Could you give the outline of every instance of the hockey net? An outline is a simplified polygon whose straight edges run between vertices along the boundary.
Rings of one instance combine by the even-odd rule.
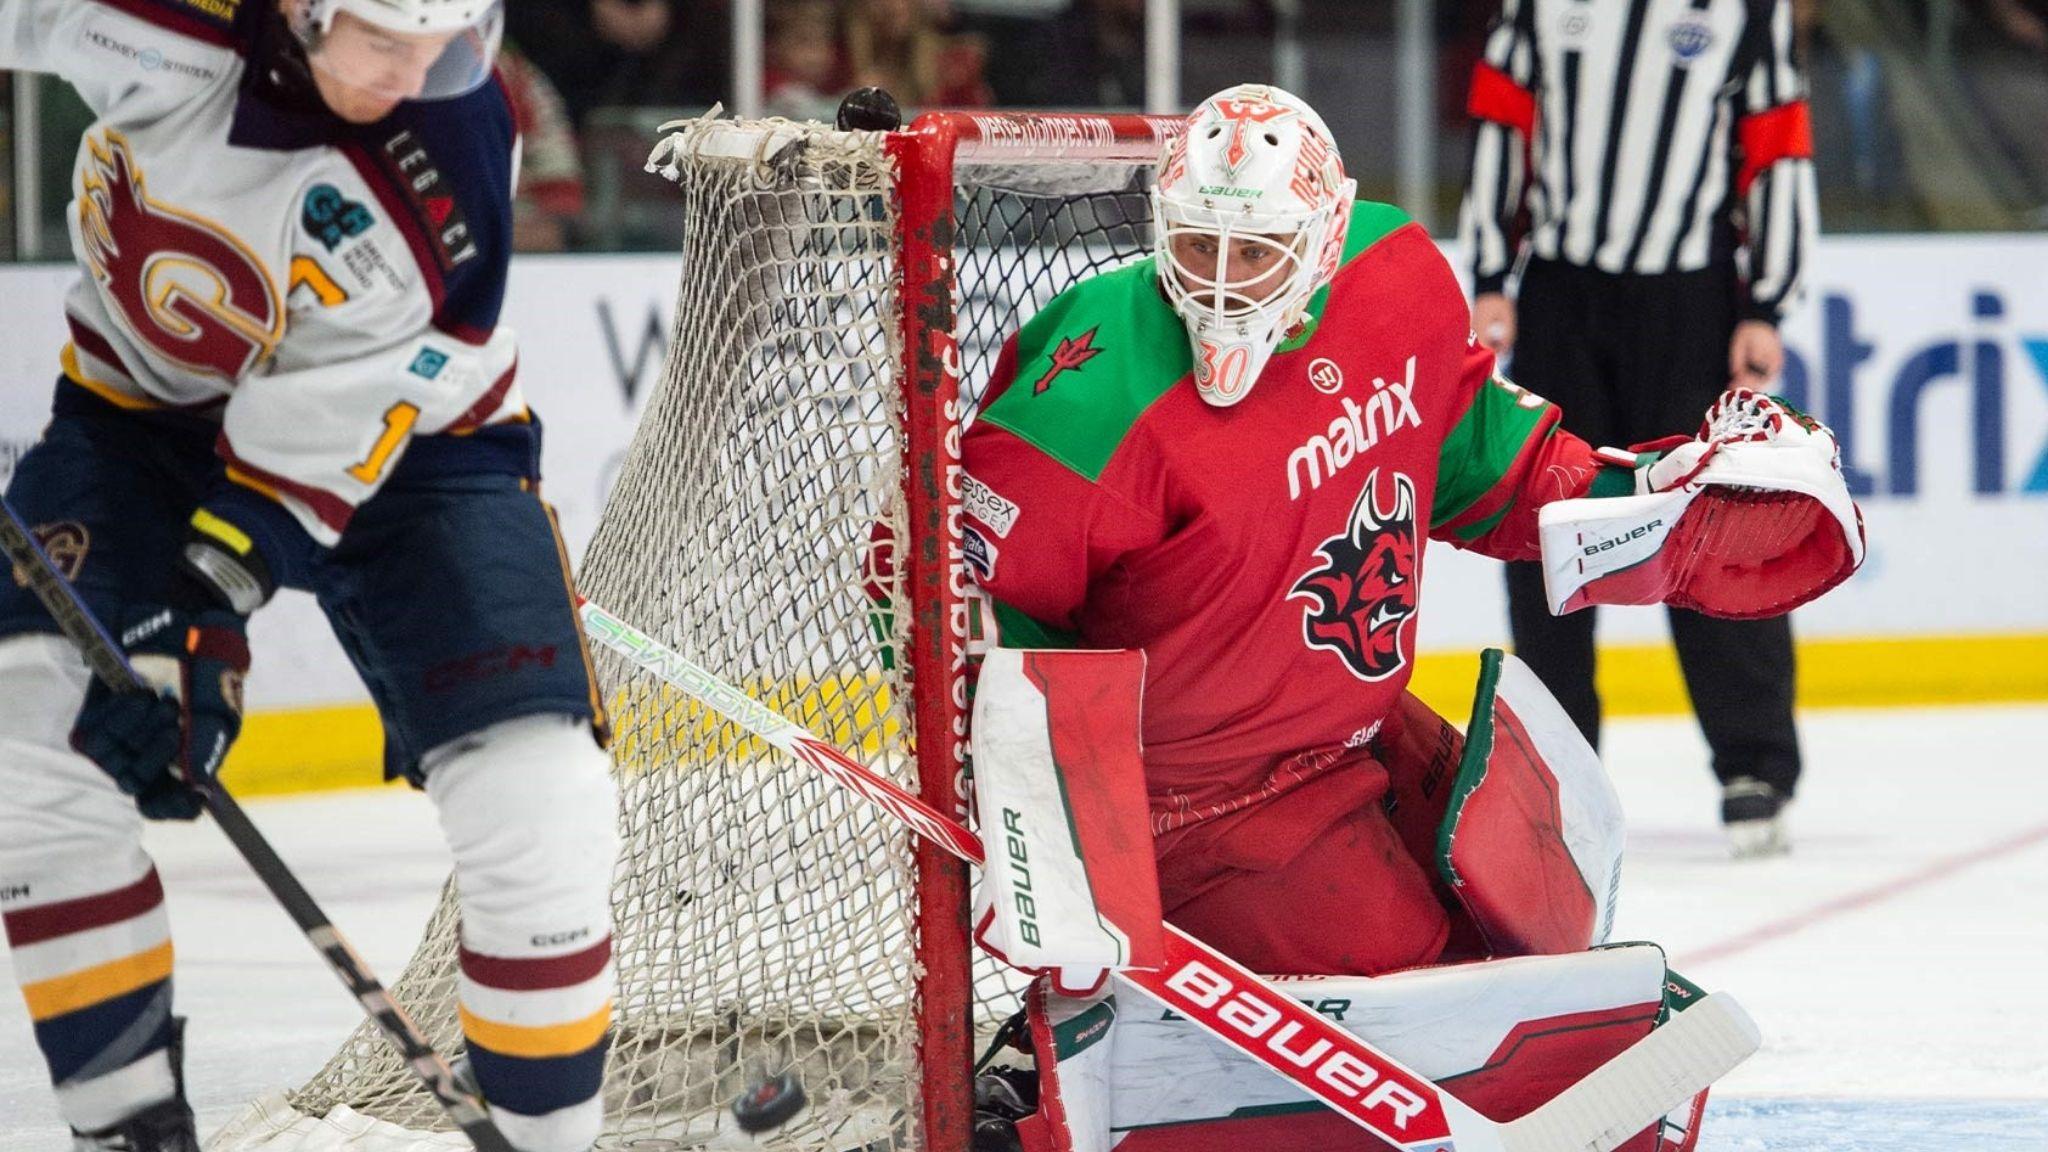
[[[685,235],[670,354],[578,576],[583,594],[925,796],[943,811],[960,812],[965,698],[958,439],[1004,339],[1054,294],[1089,274],[1142,256],[1149,241],[1148,170],[1179,121],[1130,116],[933,114],[897,133],[845,133],[782,122],[690,121],[662,142],[648,164],[679,187]],[[1016,983],[967,948],[966,875],[950,858],[916,844],[899,826],[608,652],[596,652],[598,672],[611,708],[624,849],[614,888],[617,995],[602,1147],[647,1150],[736,1147],[847,1152],[967,1148],[973,1051],[1016,1006]],[[364,1026],[310,1083],[229,1125],[214,1149],[461,1147],[378,1033]],[[454,903],[447,894],[393,992],[444,1055],[458,1056]],[[797,1121],[760,1138],[738,1133],[728,1107],[753,1079],[785,1071],[795,1072],[811,1102]],[[876,525],[897,542],[894,564],[877,563]]]

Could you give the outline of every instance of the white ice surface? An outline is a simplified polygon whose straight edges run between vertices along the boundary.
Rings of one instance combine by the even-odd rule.
[[[192,1100],[208,1133],[257,1095],[301,1081],[319,1068],[361,1017],[357,1005],[216,829],[205,823],[151,825],[147,842],[165,882],[176,950],[175,989],[177,1011],[189,1017],[187,1070]],[[377,974],[391,981],[403,967],[435,903],[450,863],[425,795],[401,788],[250,802],[249,814]],[[70,1146],[57,1117],[23,1004],[12,991],[12,971],[0,957],[0,1127],[0,1152],[57,1152]]]
[[[2048,707],[1817,712],[1801,718],[1809,769],[1791,815],[1797,851],[1786,859],[1736,864],[1724,858],[1704,745],[1688,720],[1614,722],[1605,751],[1632,821],[1616,939],[1656,939],[1692,980],[1737,994],[1764,1028],[1767,1048],[1717,1088],[1701,1152],[1920,1152],[2043,1152],[2048,1149]],[[178,1010],[192,1017],[189,1068],[194,1101],[209,1132],[256,1094],[293,1084],[317,1069],[356,1020],[356,1008],[212,828],[157,826],[149,841],[165,877],[176,936]],[[252,814],[379,973],[396,976],[435,899],[447,861],[424,796],[396,790],[254,803]],[[0,993],[0,1152],[65,1148],[19,997]]]

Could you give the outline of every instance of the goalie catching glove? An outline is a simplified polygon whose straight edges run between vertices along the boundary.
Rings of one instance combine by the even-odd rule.
[[[1717,617],[1745,619],[1782,615],[1841,583],[1863,562],[1865,541],[1861,516],[1843,481],[1838,444],[1828,428],[1774,397],[1740,388],[1724,393],[1708,411],[1699,434],[1635,446],[1634,495],[1561,500],[1542,507],[1539,522],[1549,610],[1561,615],[1589,605],[1665,603]]]

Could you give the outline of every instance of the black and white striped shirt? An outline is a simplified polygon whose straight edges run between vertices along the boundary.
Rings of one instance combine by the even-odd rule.
[[[1476,293],[1499,291],[1524,244],[1538,257],[1616,273],[1690,272],[1733,257],[1748,288],[1744,317],[1776,320],[1797,295],[1801,267],[1818,233],[1810,124],[1803,77],[1793,55],[1792,0],[1505,0],[1473,76],[1469,110],[1477,122],[1469,184],[1459,231],[1472,256]]]

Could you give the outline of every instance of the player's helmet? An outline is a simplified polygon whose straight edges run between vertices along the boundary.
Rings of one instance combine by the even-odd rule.
[[[351,86],[399,100],[438,100],[463,95],[481,86],[492,73],[503,30],[503,0],[289,0],[285,7],[291,30],[304,47],[310,64]],[[343,12],[385,35],[359,44],[335,35],[336,20]],[[430,49],[423,58],[406,50],[423,42]]]
[[[1202,399],[1221,408],[1245,398],[1277,346],[1304,320],[1309,301],[1336,273],[1357,185],[1345,176],[1334,140],[1319,115],[1302,99],[1276,87],[1246,84],[1230,88],[1204,101],[1191,116],[1187,133],[1166,147],[1152,195],[1157,269],[1164,292],[1188,328],[1195,355],[1194,379]],[[1233,277],[1228,263],[1233,246],[1247,240],[1263,240],[1279,251],[1282,263],[1277,273]],[[1196,232],[1216,239],[1217,261],[1213,276],[1187,267],[1174,255],[1174,237]],[[1285,278],[1279,289],[1259,300],[1246,291],[1267,286],[1270,274]]]

